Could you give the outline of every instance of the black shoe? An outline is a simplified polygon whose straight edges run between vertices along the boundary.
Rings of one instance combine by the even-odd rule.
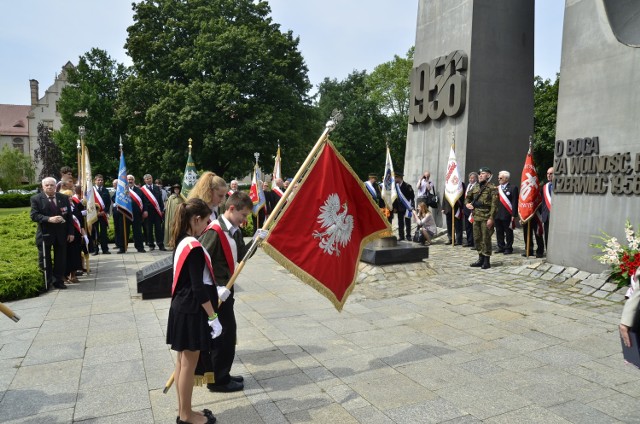
[[[540,253],[536,253],[535,257],[538,258],[543,258],[544,256],[544,254]]]
[[[155,246],[149,246],[149,250],[152,251],[156,250],[155,249]]]
[[[472,267],[481,267],[484,263],[484,256],[481,254],[479,254],[479,257],[477,261],[469,265]]]
[[[239,375],[235,376],[231,375],[230,376],[231,381],[233,381],[237,382],[242,383],[244,380],[243,376]]]
[[[91,254],[94,256],[99,255],[99,251],[96,251]]]
[[[509,249],[506,249],[504,252],[505,255],[508,255],[513,254],[513,250]]]
[[[475,244],[469,244],[468,247],[472,249],[475,249]]]
[[[244,389],[244,384],[236,381],[231,380],[226,384],[222,385],[214,384],[207,384],[207,388],[212,392],[222,392],[224,393],[240,391]]]
[[[207,424],[214,424],[217,420],[215,416],[213,414],[211,410],[207,409],[203,409],[202,413],[207,419]],[[185,422],[180,420],[179,416],[177,416],[176,419],[176,423],[180,424],[181,423],[187,423]]]
[[[53,286],[54,288],[61,289],[67,289],[67,285],[63,284],[65,283],[59,282],[61,283],[54,283]]]
[[[138,249],[136,250],[140,253],[146,253],[146,250],[144,249]]]
[[[111,254],[111,252],[109,251],[103,251],[103,254]]]
[[[533,255],[533,253],[531,253],[527,255],[526,253],[522,253],[521,256],[524,257],[528,257],[526,256],[532,257]]]
[[[118,254],[122,254],[126,253],[123,249],[119,249],[116,253]]]
[[[493,252],[495,253],[504,253],[505,251],[505,249],[499,249],[495,251]]]
[[[406,239],[402,238],[398,238],[398,241],[403,241]]]
[[[167,249],[163,246],[158,248],[160,249],[158,250],[163,251],[167,251]]]
[[[484,259],[484,261],[481,267],[481,269],[487,269],[491,268],[490,262],[490,258],[489,256],[485,256]]]

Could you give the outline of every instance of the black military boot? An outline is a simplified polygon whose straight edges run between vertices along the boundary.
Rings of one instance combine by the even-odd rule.
[[[481,265],[481,269],[487,269],[491,268],[490,261],[490,257],[485,255],[483,264]]]
[[[484,258],[486,258],[481,254],[479,254],[479,257],[477,261],[469,265],[472,267],[479,267],[483,266],[484,262]]]

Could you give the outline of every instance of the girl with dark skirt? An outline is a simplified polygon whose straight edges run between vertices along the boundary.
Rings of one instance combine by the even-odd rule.
[[[204,285],[213,283],[213,275],[210,258],[197,239],[209,223],[211,211],[205,202],[199,199],[191,199],[179,205],[175,219],[172,234],[172,244],[175,248],[174,252],[172,298],[169,314],[166,340],[173,350],[178,352],[174,376],[178,398],[179,416],[176,423],[211,424],[217,420],[207,408],[202,412],[193,412],[191,402],[194,383],[194,375],[200,352],[210,350],[212,340],[220,335],[222,328],[216,314],[218,299],[210,297]]]

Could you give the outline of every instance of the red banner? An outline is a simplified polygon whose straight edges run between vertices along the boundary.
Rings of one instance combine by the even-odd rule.
[[[374,203],[360,180],[330,142],[327,142],[302,183],[293,195],[293,199],[289,198],[284,210],[276,220],[263,244],[265,251],[282,265],[303,281],[317,290],[331,301],[337,309],[341,310],[354,286],[363,247],[389,230],[388,222]]]
[[[521,178],[520,191],[518,201],[518,213],[522,222],[525,223],[533,217],[542,200],[540,193],[540,185],[539,180],[533,159],[530,146],[527,154]]]

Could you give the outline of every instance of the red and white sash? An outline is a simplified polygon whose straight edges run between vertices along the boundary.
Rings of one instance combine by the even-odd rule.
[[[184,237],[184,239],[177,245],[174,257],[173,270],[172,297],[174,294],[179,276],[185,262],[192,249],[202,246],[198,240],[194,237]],[[207,251],[203,248],[207,269],[203,272],[203,280],[208,280],[205,278],[205,273],[208,268],[211,279],[214,280],[213,268],[210,257]]]
[[[106,222],[106,223],[108,227],[108,219],[106,215],[105,205],[103,200],[99,192],[98,192],[96,187],[93,187],[94,191],[94,200],[98,210],[98,212],[105,212],[105,214],[99,217]]]
[[[208,225],[205,231],[212,230],[216,231],[218,234],[226,261],[231,274],[233,274],[235,267],[235,262],[233,257],[233,253],[228,239],[224,231],[217,220]]]
[[[229,190],[227,193],[227,196],[230,197],[234,192],[233,190]]]
[[[82,235],[81,226],[81,225],[78,219],[75,215],[72,215],[72,219],[73,225],[79,234]]]
[[[133,202],[137,203],[136,204],[139,208],[141,212],[144,210],[142,199],[140,197],[133,189],[133,187],[131,187],[128,191],[129,194]]]
[[[550,184],[549,182],[544,185],[543,190],[543,197],[548,210],[551,211],[552,201],[552,189],[551,182]]]
[[[505,193],[501,185],[499,185],[498,188],[499,193],[500,201],[505,208],[509,213],[511,217],[511,222],[510,227],[515,230],[515,221],[513,217],[513,207],[509,199]]]
[[[272,187],[272,192],[274,192],[278,197],[282,198],[282,197],[284,193],[279,187],[275,186],[276,187]]]
[[[81,201],[78,196],[79,195],[75,194],[71,197],[71,199],[76,205],[81,203]]]
[[[163,216],[160,206],[157,200],[153,194],[146,186],[142,186],[141,189],[143,193],[152,204],[154,207],[158,215],[161,217]]]

